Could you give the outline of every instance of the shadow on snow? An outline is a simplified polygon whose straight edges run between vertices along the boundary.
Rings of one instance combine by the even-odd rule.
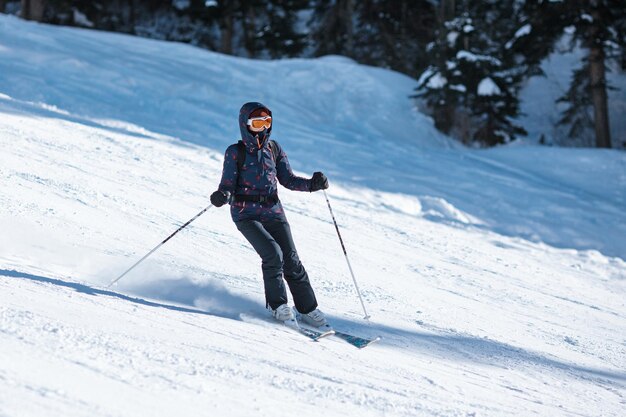
[[[490,339],[453,333],[427,333],[422,331],[402,329],[373,322],[356,321],[330,315],[329,319],[338,330],[362,336],[382,336],[383,340],[378,344],[397,349],[403,349],[415,354],[425,354],[449,361],[471,362],[494,367],[508,368],[523,365],[564,372],[575,378],[622,385],[626,382],[626,373],[618,371],[597,369],[566,362],[524,349]],[[194,308],[169,304],[98,288],[87,285],[10,270],[0,270],[0,275],[50,284],[72,289],[80,293],[92,296],[107,296],[138,304],[179,312],[213,316],[240,321],[242,312],[262,319],[266,315],[257,301],[228,292],[226,289],[211,285],[195,284],[188,280],[173,281],[174,285],[160,289],[146,287],[135,289],[144,296],[181,304],[200,305],[204,308]]]

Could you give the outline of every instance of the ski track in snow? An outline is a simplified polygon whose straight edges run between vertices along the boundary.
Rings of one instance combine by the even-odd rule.
[[[626,405],[626,274],[623,206],[626,180],[624,156],[614,152],[513,147],[488,151],[457,150],[433,130],[427,119],[406,122],[413,109],[396,98],[414,82],[391,72],[359,66],[336,57],[259,64],[175,45],[95,32],[35,25],[0,15],[0,55],[0,71],[8,76],[0,80],[0,347],[0,416],[267,415],[324,415],[405,416],[597,415],[621,416]],[[259,94],[284,119],[275,127],[295,169],[329,171],[332,185],[328,192],[372,320],[365,323],[323,196],[280,190],[298,247],[323,309],[338,329],[365,336],[383,336],[380,342],[360,351],[334,337],[314,343],[267,320],[256,256],[237,232],[226,209],[211,209],[110,290],[102,288],[205,205],[220,176],[222,151],[236,133],[236,113],[245,96],[247,74],[254,69],[284,80],[284,87]],[[355,116],[372,111],[381,118],[355,128]],[[308,104],[306,91],[317,84],[319,99]],[[422,133],[413,144],[407,143],[407,130]],[[302,128],[307,120],[319,121],[322,129]],[[312,64],[320,81],[311,81]],[[83,73],[93,74],[88,84]]]

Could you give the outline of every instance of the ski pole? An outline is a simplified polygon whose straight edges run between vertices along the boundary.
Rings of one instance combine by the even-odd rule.
[[[106,288],[109,288],[123,277],[154,252],[181,230],[183,229],[199,217],[209,209],[213,205],[209,205],[200,212],[195,216],[180,227],[174,232],[148,253],[138,261],[122,274],[110,283]]]
[[[363,309],[365,314],[364,319],[367,320],[370,318],[366,310],[365,305],[358,286],[355,276],[348,257],[346,249],[343,241],[334,215],[326,192],[327,191],[323,190],[324,195],[332,218],[333,222],[347,262],[354,284]]]

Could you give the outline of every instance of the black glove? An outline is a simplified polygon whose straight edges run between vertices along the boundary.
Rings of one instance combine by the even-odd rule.
[[[310,191],[312,192],[324,189],[327,189],[329,186],[328,180],[326,176],[321,172],[315,172],[312,177],[311,180]]]
[[[229,195],[230,193],[217,190],[211,194],[210,199],[211,203],[216,207],[220,207],[227,203],[229,199]]]

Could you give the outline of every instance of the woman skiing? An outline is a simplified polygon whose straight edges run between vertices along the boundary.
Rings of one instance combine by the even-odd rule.
[[[317,327],[327,324],[324,314],[320,311],[306,271],[300,261],[292,237],[289,224],[278,196],[278,182],[288,189],[312,192],[328,188],[328,180],[322,172],[315,172],[310,180],[293,175],[287,156],[278,143],[269,139],[272,128],[272,112],[260,102],[248,102],[242,106],[239,115],[239,123],[242,140],[228,147],[225,153],[222,176],[218,189],[211,196],[211,203],[218,207],[230,203],[231,216],[237,228],[249,242],[261,258],[266,302],[276,319],[282,321],[294,319],[294,313],[289,306],[283,276],[289,287],[296,308],[305,323]]]

